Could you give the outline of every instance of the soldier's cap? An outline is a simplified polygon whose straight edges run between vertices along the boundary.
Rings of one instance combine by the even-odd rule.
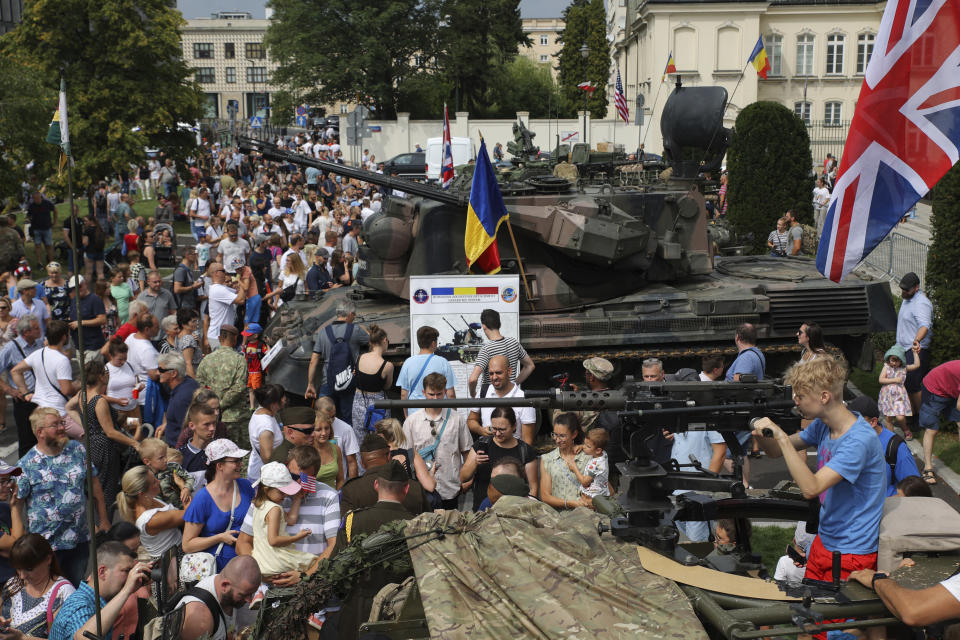
[[[908,290],[920,284],[920,280],[916,273],[913,272],[909,272],[903,276],[899,284],[899,287],[904,290]]]
[[[529,487],[527,482],[523,479],[509,473],[502,473],[491,478],[490,482],[501,494],[505,495],[523,497],[529,495]]]
[[[16,287],[18,291],[22,291],[31,288],[35,288],[39,285],[37,282],[31,279],[27,278],[23,278],[18,281]]]
[[[378,477],[383,480],[391,482],[408,482],[410,478],[406,470],[401,463],[396,460],[391,460],[391,462],[386,465],[386,468]]]
[[[222,337],[226,334],[228,334],[234,337],[238,336],[240,332],[234,325],[230,324],[223,324],[220,328],[219,336]]]
[[[862,395],[846,403],[848,409],[861,414],[865,418],[870,419],[875,418],[879,418],[879,412],[877,404],[872,398],[866,395]]]
[[[583,366],[585,370],[589,372],[595,377],[600,380],[607,380],[612,376],[614,369],[613,365],[606,359],[598,357],[592,357],[583,361]]]
[[[306,424],[313,425],[316,418],[316,411],[310,407],[304,406],[290,406],[282,409],[279,414],[280,423],[285,426],[294,425],[301,425]]]
[[[360,446],[360,452],[372,452],[384,450],[389,450],[389,445],[383,437],[374,433],[372,433],[365,436]]]

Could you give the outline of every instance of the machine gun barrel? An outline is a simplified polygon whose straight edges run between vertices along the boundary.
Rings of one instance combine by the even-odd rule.
[[[270,160],[304,166],[310,166],[325,171],[413,194],[448,204],[464,207],[468,204],[468,196],[461,194],[453,194],[439,189],[433,186],[400,178],[393,178],[369,171],[318,159],[281,149],[275,145],[244,136],[238,136],[238,146],[243,154],[255,151]]]

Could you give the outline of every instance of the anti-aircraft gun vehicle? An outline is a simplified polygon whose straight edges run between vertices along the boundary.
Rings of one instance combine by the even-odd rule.
[[[912,637],[871,589],[841,578],[838,557],[830,580],[772,581],[762,559],[751,547],[750,519],[805,521],[809,534],[818,530],[819,498],[808,501],[788,482],[764,492],[745,488],[739,468],[744,453],[733,433],[750,427],[754,418],[769,417],[790,433],[801,427],[789,387],[774,381],[636,383],[628,379],[620,389],[605,391],[545,391],[518,398],[376,401],[377,408],[489,406],[530,406],[544,410],[609,412],[618,417],[621,428],[607,449],[624,449],[627,460],[619,464],[621,490],[616,499],[593,498],[594,509],[557,510],[526,496],[503,496],[485,513],[438,511],[389,525],[353,543],[299,587],[268,592],[254,637],[290,640],[297,636],[298,624],[331,593],[348,594],[355,575],[387,563],[403,582],[376,597],[370,619],[359,628],[391,638],[469,638],[638,637],[746,640],[885,625],[891,637]],[[894,515],[881,521],[878,564],[901,584],[914,588],[928,587],[950,576],[960,560],[960,535],[954,530],[932,540],[930,526],[900,523],[895,510],[914,500],[931,500],[923,507],[937,509],[937,518],[960,519],[947,503],[931,498],[891,498],[884,509]],[[718,430],[730,446],[735,462],[733,473],[711,473],[700,460],[658,460],[651,444],[664,429],[674,432]],[[732,518],[736,532],[728,544],[694,543],[679,538],[677,521],[713,521]],[[897,568],[904,552],[913,552],[914,566]],[[676,488],[690,491],[670,498]]]
[[[543,380],[591,356],[607,357],[629,373],[643,357],[659,357],[673,364],[699,366],[700,355],[735,354],[733,332],[744,321],[755,324],[770,371],[778,371],[797,355],[796,331],[805,320],[820,323],[826,338],[853,364],[872,368],[871,332],[892,330],[897,320],[887,284],[853,274],[837,285],[818,275],[812,259],[757,256],[715,257],[699,175],[717,174],[732,132],[721,126],[727,93],[720,87],[677,87],[667,101],[661,126],[672,176],[667,183],[642,186],[589,185],[585,180],[562,181],[563,192],[557,192],[557,178],[550,177],[548,188],[537,187],[543,178],[502,185],[505,203],[516,239],[516,252],[502,227],[498,241],[503,274],[518,274],[523,266],[526,284],[520,287],[519,339],[538,366],[533,374]],[[282,352],[269,366],[266,376],[296,394],[304,394],[314,332],[333,321],[338,301],[349,296],[356,304],[359,324],[376,323],[387,331],[391,347],[388,356],[398,361],[417,349],[409,329],[410,275],[467,274],[463,245],[468,191],[442,189],[302,156],[255,140],[240,139],[240,149],[258,151],[267,159],[320,169],[403,192],[405,197],[388,197],[382,210],[364,221],[356,287],[334,289],[314,299],[297,299],[285,304],[264,331],[268,344],[283,340]]]

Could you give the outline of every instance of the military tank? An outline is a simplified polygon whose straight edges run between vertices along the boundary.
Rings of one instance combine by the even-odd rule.
[[[665,143],[664,157],[673,172],[667,183],[639,186],[589,185],[585,179],[550,183],[546,193],[537,186],[544,180],[529,179],[524,194],[504,196],[516,240],[516,252],[503,227],[497,240],[503,273],[520,273],[521,261],[530,295],[521,287],[519,338],[538,366],[534,374],[547,386],[548,376],[575,366],[586,357],[601,355],[630,371],[642,357],[659,357],[674,365],[699,366],[699,357],[710,353],[735,354],[733,332],[742,322],[754,323],[771,372],[797,357],[796,331],[803,322],[819,322],[826,337],[852,363],[867,369],[873,365],[869,333],[894,329],[897,320],[888,285],[853,273],[837,285],[819,275],[812,259],[757,256],[716,257],[702,189],[702,174],[718,171],[732,133],[721,126],[727,91],[720,87],[676,87],[667,101],[661,126]],[[264,330],[268,344],[283,339],[282,351],[268,368],[268,378],[296,394],[303,394],[314,333],[334,319],[336,306],[344,296],[356,302],[358,323],[376,323],[387,331],[391,347],[388,356],[400,361],[409,355],[412,343],[409,329],[410,275],[467,274],[463,243],[469,192],[437,187],[305,157],[256,140],[241,139],[242,149],[259,151],[265,158],[324,170],[405,193],[403,197],[389,196],[382,210],[364,221],[356,287],[334,289],[316,298],[300,298],[285,304]]]

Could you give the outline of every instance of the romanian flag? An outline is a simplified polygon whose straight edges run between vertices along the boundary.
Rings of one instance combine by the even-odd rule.
[[[767,77],[767,73],[771,68],[765,49],[762,38],[762,36],[760,36],[749,58],[748,62],[753,64],[759,76],[765,80]]]
[[[71,156],[66,104],[66,95],[65,80],[61,79],[61,83],[58,108],[54,113],[46,139],[46,142],[60,146],[66,156]]]
[[[668,58],[662,78],[661,82],[665,81],[666,75],[670,74],[677,73],[675,62],[672,51],[669,54]]]
[[[497,231],[501,223],[509,218],[483,139],[482,139],[474,170],[467,215],[464,243],[467,262],[469,269],[488,274],[500,272],[500,260],[496,239]]]

